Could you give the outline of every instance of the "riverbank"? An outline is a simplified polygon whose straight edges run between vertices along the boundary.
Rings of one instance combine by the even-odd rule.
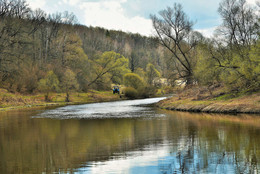
[[[260,114],[260,92],[250,93],[252,94],[244,93],[226,93],[220,88],[215,90],[210,94],[207,89],[198,88],[189,89],[181,92],[172,97],[159,102],[157,105],[158,107],[169,110],[185,111],[192,112],[197,112],[220,113],[243,113],[256,114]]]
[[[61,106],[78,104],[82,104],[100,102],[114,101],[121,100],[120,96],[116,94],[115,95],[110,91],[101,91],[89,90],[89,92],[85,93],[70,93],[70,98],[71,102],[65,102],[66,94],[64,93],[53,93],[49,94],[49,98],[50,100],[51,101],[47,102],[43,99],[45,99],[44,94],[22,95],[24,94],[6,92],[8,91],[0,88],[0,112],[3,111],[16,110],[30,108],[30,109],[35,108],[43,107],[56,106]]]

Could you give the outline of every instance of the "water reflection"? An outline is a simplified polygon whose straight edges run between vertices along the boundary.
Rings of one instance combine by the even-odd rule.
[[[40,115],[41,111],[32,111],[1,113],[0,118],[0,173],[52,173],[56,172],[61,173],[169,173],[256,173],[260,172],[259,166],[260,154],[260,116],[241,115],[237,116],[198,114],[165,111],[150,108],[150,114],[158,115],[151,118],[146,116],[142,117],[127,118],[87,119],[68,119],[32,118],[32,116]]]

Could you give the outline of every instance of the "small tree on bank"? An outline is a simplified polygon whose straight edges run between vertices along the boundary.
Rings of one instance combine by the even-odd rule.
[[[54,91],[59,91],[59,81],[57,77],[53,71],[49,71],[44,79],[41,79],[38,84],[38,89],[41,91],[46,93],[45,96],[45,101],[49,101],[49,92]]]
[[[62,79],[62,87],[63,89],[66,93],[66,97],[65,102],[70,102],[69,92],[73,90],[77,90],[79,86],[77,81],[75,73],[69,69],[67,69],[64,74],[63,78]]]
[[[135,89],[141,88],[145,86],[144,85],[142,78],[138,75],[134,73],[128,73],[124,75],[124,83],[127,87],[131,87]]]
[[[151,86],[153,85],[153,81],[156,77],[160,77],[160,73],[155,67],[153,64],[149,63],[148,65],[147,63],[146,71],[147,83]]]
[[[134,73],[127,73],[124,77],[124,83],[127,88],[125,90],[125,96],[132,99],[135,98],[144,98],[149,97],[155,94],[154,88],[152,87],[147,86],[144,82],[142,78],[138,75]]]

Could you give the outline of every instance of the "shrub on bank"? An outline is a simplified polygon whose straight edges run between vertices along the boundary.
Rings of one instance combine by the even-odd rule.
[[[155,96],[157,89],[157,88],[151,85],[147,85],[142,78],[138,75],[134,73],[128,73],[124,75],[124,82],[125,86],[127,86],[124,91],[125,92],[125,96],[130,99],[141,98],[146,98],[150,97]]]
[[[138,75],[134,73],[128,73],[124,75],[124,82],[125,86],[131,87],[138,90],[138,89],[143,87],[144,86],[144,82],[142,78]]]
[[[151,86],[146,86],[138,90],[138,96],[141,98],[147,98],[155,96],[157,89],[155,87]]]
[[[127,87],[124,89],[124,93],[126,97],[130,99],[134,99],[138,97],[138,93],[137,90],[131,87]]]

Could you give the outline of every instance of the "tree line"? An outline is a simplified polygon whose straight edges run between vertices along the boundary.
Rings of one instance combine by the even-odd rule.
[[[222,19],[222,25],[218,27],[213,38],[206,38],[192,28],[194,24],[184,12],[181,4],[176,4],[163,10],[157,15],[151,15],[153,25],[161,44],[167,49],[167,53],[165,54],[166,62],[169,62],[167,67],[168,71],[168,77],[172,77],[173,80],[178,79],[182,79],[188,85],[197,84],[211,88],[212,85],[220,84],[225,86],[231,91],[237,91],[241,90],[252,91],[258,91],[260,88],[260,42],[259,38],[260,32],[260,19],[259,17],[260,3],[258,3],[254,6],[247,4],[245,0],[222,0],[219,6],[218,11]]]
[[[182,5],[176,4],[163,10],[157,15],[150,15],[157,37],[146,37],[138,34],[128,33],[96,27],[89,27],[78,24],[76,16],[72,13],[67,12],[51,14],[47,14],[41,9],[31,10],[25,0],[0,0],[0,88],[4,88],[12,92],[33,93],[38,91],[46,93],[46,101],[50,92],[66,92],[69,101],[69,91],[73,90],[80,91],[85,91],[89,89],[106,90],[111,88],[111,84],[126,84],[135,95],[139,91],[147,91],[149,86],[153,86],[155,77],[166,77],[170,85],[175,86],[175,81],[181,79],[187,85],[199,84],[209,88],[217,84],[221,84],[232,90],[244,89],[254,91],[259,90],[260,67],[259,14],[260,5],[252,6],[248,5],[245,0],[222,0],[218,10],[222,20],[222,25],[217,28],[214,38],[206,38],[200,33],[193,29],[194,22],[190,20],[183,10]],[[141,78],[140,87],[135,85]]]
[[[103,28],[95,27],[88,27],[78,24],[76,16],[72,13],[67,12],[51,14],[47,14],[41,9],[31,10],[26,0],[0,0],[0,88],[4,88],[12,92],[33,93],[38,91],[42,92],[46,92],[46,101],[48,98],[48,93],[53,91],[58,92],[68,92],[72,90],[81,91],[86,91],[89,89],[106,90],[111,88],[111,83],[122,84],[124,74],[128,73],[145,72],[147,64],[154,64],[158,70],[163,70],[163,63],[161,58],[163,54],[162,48],[159,44],[158,39],[154,37],[146,37],[138,34],[126,33],[121,31],[107,30]]]

